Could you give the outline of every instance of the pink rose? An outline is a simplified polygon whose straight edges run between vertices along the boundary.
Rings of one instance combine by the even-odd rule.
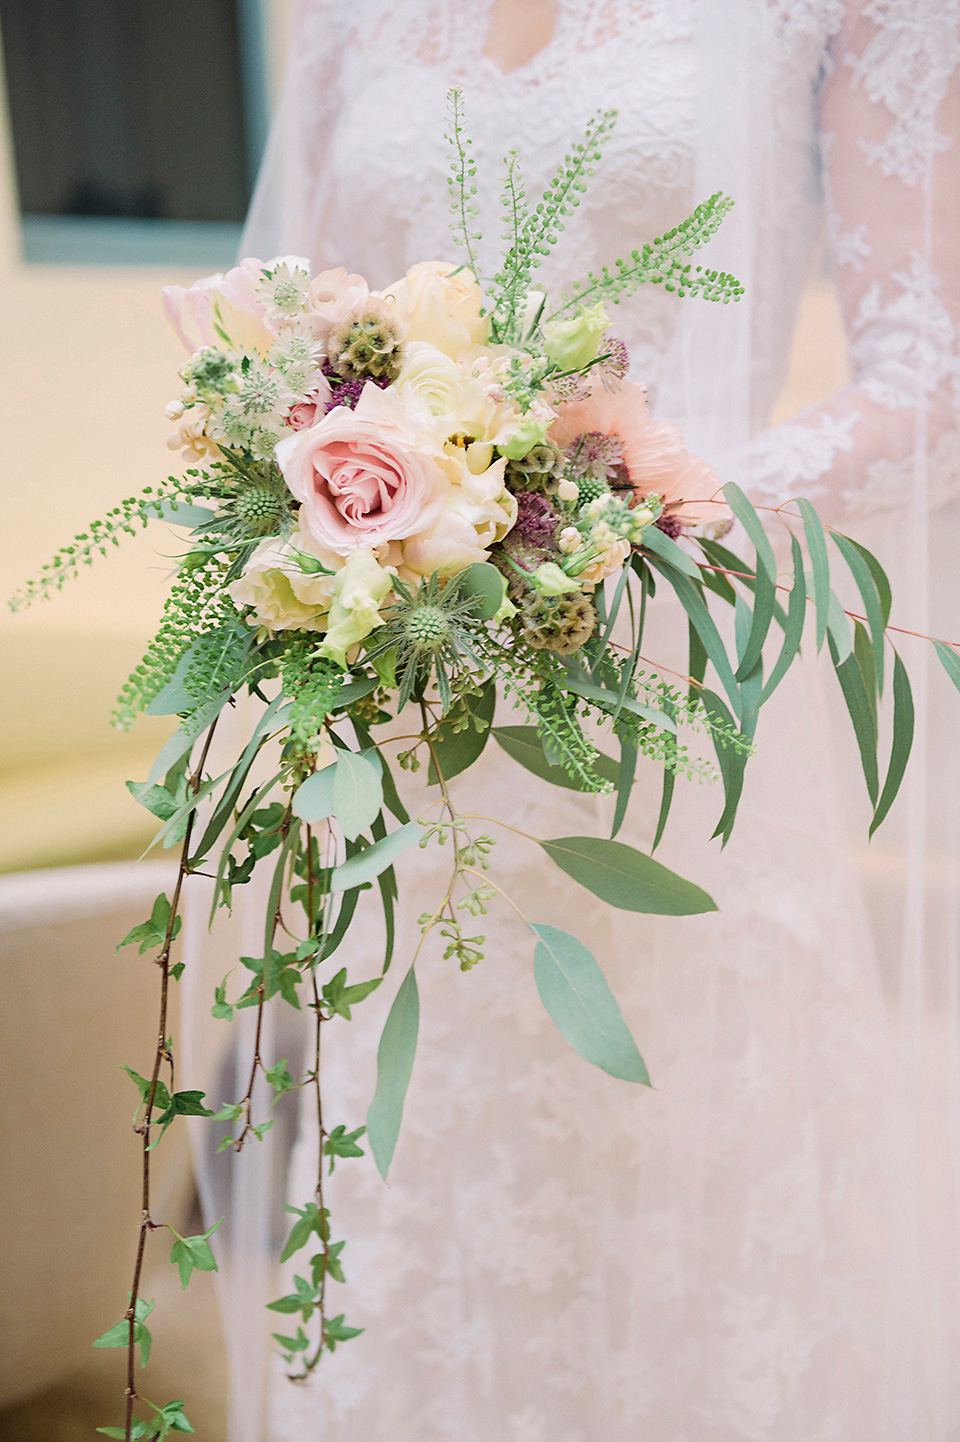
[[[264,306],[257,293],[264,263],[249,257],[225,274],[216,274],[203,278],[189,287],[167,286],[162,290],[164,310],[177,334],[191,352],[202,346],[223,346],[225,342],[214,327],[218,324],[228,337],[231,347],[238,350],[266,353],[275,340],[264,321]],[[218,323],[215,306],[221,318]]]
[[[347,273],[343,266],[318,273],[310,282],[306,315],[307,322],[319,342],[325,347],[332,328],[365,303],[369,296],[368,285],[361,275]]]
[[[322,418],[331,399],[332,391],[326,378],[321,376],[318,384],[310,395],[293,405],[287,417],[288,423],[293,430],[299,431],[309,428]]]
[[[417,533],[430,526],[442,508],[447,485],[445,475],[430,449],[430,443],[396,397],[374,385],[367,384],[354,411],[338,406],[313,426],[279,442],[275,456],[291,492],[302,503],[301,520],[318,545],[344,556],[361,545],[373,548]]]

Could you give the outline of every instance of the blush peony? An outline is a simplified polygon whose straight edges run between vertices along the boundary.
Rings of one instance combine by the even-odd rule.
[[[318,423],[282,440],[276,449],[276,459],[292,494],[302,503],[301,521],[319,547],[345,556],[360,545],[372,548],[410,536],[432,525],[443,506],[448,483],[436,456],[432,434],[423,432],[419,418],[406,410],[396,396],[368,383],[354,410],[337,406]]]

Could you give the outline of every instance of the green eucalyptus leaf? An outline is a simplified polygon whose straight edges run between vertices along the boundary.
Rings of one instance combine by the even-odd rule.
[[[933,644],[937,655],[943,667],[954,686],[960,691],[960,659],[955,648],[947,643],[934,640]]]
[[[412,1070],[419,1029],[419,998],[415,972],[412,966],[400,987],[389,1012],[378,1048],[377,1087],[366,1118],[368,1140],[379,1171],[385,1179],[393,1156],[399,1131],[405,1098]]]
[[[644,532],[641,544],[645,550],[654,554],[669,567],[696,581],[701,580],[701,569],[697,564],[679,545],[656,526],[649,526]]]
[[[614,1077],[649,1086],[650,1080],[647,1069],[600,968],[592,954],[578,939],[550,925],[531,924],[531,929],[538,938],[534,959],[535,980],[545,1008],[567,1041],[585,1059]]]
[[[661,566],[660,562],[654,561],[654,565],[671,584],[716,671],[736,715],[740,717],[742,704],[739,688],[723,641],[698,587],[692,584],[688,578]]]
[[[682,878],[652,858],[621,842],[589,836],[572,836],[540,841],[540,845],[558,866],[580,884],[608,903],[621,909],[656,915],[691,915],[717,910],[716,905],[705,891]]]
[[[856,543],[840,533],[834,532],[833,539],[844,558],[858,588],[863,604],[872,644],[877,693],[882,696],[884,686],[885,630],[884,606],[874,572]]]
[[[807,550],[811,565],[812,583],[811,590],[814,598],[816,613],[816,644],[819,652],[826,636],[830,614],[830,599],[832,594],[830,583],[829,560],[825,533],[819,516],[809,500],[802,497],[795,500],[803,521]]]
[[[428,770],[428,783],[438,785],[437,765],[446,782],[466,770],[478,759],[489,739],[496,706],[496,683],[492,678],[483,685],[480,695],[468,699],[468,709],[475,720],[459,731],[453,731],[449,722],[441,721],[432,738],[432,746],[436,759],[436,766],[432,754]]]
[[[915,717],[912,692],[908,676],[899,654],[894,652],[893,692],[894,700],[893,735],[890,760],[883,788],[870,827],[871,836],[885,819],[899,791],[913,744]]]
[[[333,815],[334,811],[333,785],[337,767],[335,763],[330,763],[304,780],[293,795],[292,804],[293,814],[309,825],[313,825]]]
[[[777,569],[774,551],[757,512],[741,488],[733,482],[729,482],[723,488],[724,497],[736,517],[744,528],[756,551],[758,563],[758,574],[760,569],[764,570],[771,584],[776,582]]]
[[[576,780],[560,767],[551,765],[545,754],[537,728],[533,726],[494,727],[492,734],[499,745],[514,761],[539,778],[566,789],[580,790]],[[606,780],[616,783],[619,775],[619,767],[612,758],[599,754],[593,764],[593,769]]]
[[[492,619],[501,608],[505,594],[505,583],[501,572],[489,562],[475,562],[454,578],[452,584],[456,585],[463,599],[476,599],[472,614],[479,619],[486,621]]]
[[[879,779],[878,774],[877,751],[878,738],[875,717],[856,658],[849,652],[845,659],[840,659],[831,626],[829,641],[831,655],[836,673],[853,727],[861,757],[862,767],[869,796],[875,809],[878,804]]]
[[[791,539],[794,573],[794,580],[790,595],[784,631],[783,645],[762,691],[760,700],[762,705],[768,700],[787,672],[799,652],[805,619],[807,594],[801,546],[796,537],[791,532]]]
[[[334,869],[331,878],[331,891],[336,892],[351,890],[376,879],[387,867],[391,866],[398,855],[421,838],[423,834],[421,827],[415,822],[410,822],[350,857]]]
[[[354,841],[367,829],[380,811],[383,801],[383,792],[380,771],[375,763],[365,756],[348,750],[340,750],[337,754],[332,785],[333,812],[345,835]]]

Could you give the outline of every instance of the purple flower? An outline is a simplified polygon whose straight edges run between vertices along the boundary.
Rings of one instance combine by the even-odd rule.
[[[555,538],[559,522],[559,517],[546,497],[537,492],[520,492],[517,498],[518,514],[514,531],[518,538],[528,545],[553,549],[555,545]]]

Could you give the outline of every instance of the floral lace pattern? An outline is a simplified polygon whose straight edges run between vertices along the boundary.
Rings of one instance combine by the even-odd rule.
[[[656,1090],[644,1095],[589,1070],[555,1035],[534,994],[527,941],[507,914],[488,918],[488,959],[467,976],[423,966],[421,1042],[394,1171],[384,1188],[369,1161],[338,1167],[332,1183],[335,1224],[346,1234],[351,1321],[369,1331],[325,1362],[315,1386],[294,1389],[275,1370],[269,1441],[392,1439],[399,1442],[957,1442],[960,1408],[956,1395],[916,1401],[907,1421],[887,1402],[885,1358],[954,1356],[958,1307],[925,1305],[951,1252],[949,1217],[923,1214],[935,1258],[910,1309],[885,1292],[885,1257],[897,1244],[884,1203],[897,1184],[886,1119],[898,1085],[890,1054],[888,992],[834,823],[835,787],[819,688],[801,673],[774,700],[736,838],[722,855],[706,849],[717,801],[711,788],[685,787],[665,861],[712,889],[720,916],[676,921],[612,916],[547,873],[515,839],[497,843],[497,864],[523,908],[590,937],[650,1065]],[[757,500],[776,505],[799,492],[814,497],[831,520],[891,511],[908,489],[920,439],[929,443],[930,496],[956,495],[960,469],[959,276],[930,257],[939,199],[960,188],[957,143],[946,109],[958,102],[957,0],[760,0],[770,72],[769,151],[750,278],[757,415],[768,413],[786,364],[793,314],[825,212],[851,348],[853,383],[825,404],[757,436],[737,466]],[[314,0],[301,8],[282,144],[284,187],[262,197],[259,224],[273,251],[309,251],[315,263],[352,264],[384,285],[425,254],[448,254],[442,134],[447,84],[462,82],[479,165],[493,173],[504,150],[519,145],[531,183],[541,186],[567,140],[597,106],[617,105],[621,122],[591,192],[569,227],[562,270],[597,265],[675,223],[695,200],[699,0],[557,0],[554,37],[515,72],[504,76],[485,52],[492,0],[354,0],[350,6]],[[491,749],[457,794],[461,804],[546,836],[599,829],[594,802],[517,785]],[[358,1125],[373,1085],[376,1016],[390,1004],[384,987],[362,1021],[335,1034],[324,1064],[332,1121]],[[681,342],[675,299],[651,288],[615,318],[639,373],[655,389],[669,351]],[[407,938],[440,879],[427,853],[405,882]],[[309,1196],[310,1114],[305,1110],[292,1169],[290,1199]],[[634,844],[650,846],[642,818],[657,814],[656,777],[638,781]],[[376,921],[348,961],[360,976],[375,962]],[[495,208],[477,226],[497,241]]]

